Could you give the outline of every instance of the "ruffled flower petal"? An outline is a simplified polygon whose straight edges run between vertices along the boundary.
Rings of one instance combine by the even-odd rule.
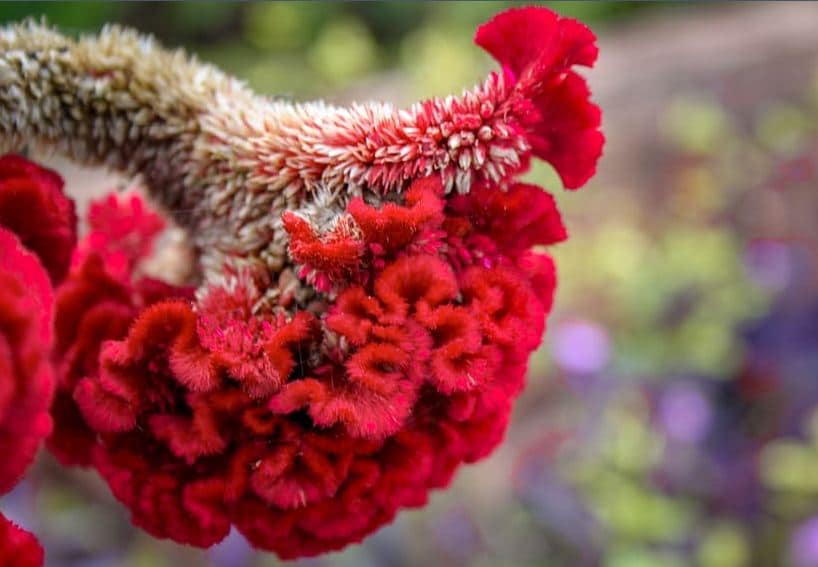
[[[563,18],[547,9],[538,7],[524,7],[503,12],[478,28],[474,41],[494,56],[502,66],[508,80],[513,84],[520,97],[514,104],[514,110],[527,134],[534,155],[550,163],[558,172],[566,188],[574,189],[583,185],[595,173],[596,163],[601,155],[604,137],[600,131],[601,115],[599,108],[589,101],[590,93],[583,78],[570,69],[575,65],[591,66],[595,63],[598,52],[595,35],[584,25],[574,20]]]
[[[59,283],[66,275],[77,239],[76,232],[77,221],[73,202],[63,194],[63,179],[54,172],[44,168],[20,156],[8,154],[0,157],[0,225],[16,234],[24,246],[38,256],[54,284]]]
[[[36,538],[30,533],[17,526],[0,514],[0,557],[3,567],[41,567],[44,563],[44,552]]]
[[[14,486],[32,460],[40,443],[51,430],[51,420],[48,411],[53,389],[53,374],[48,356],[52,333],[53,298],[48,275],[34,254],[26,250],[16,236],[0,227],[0,455],[0,495]]]

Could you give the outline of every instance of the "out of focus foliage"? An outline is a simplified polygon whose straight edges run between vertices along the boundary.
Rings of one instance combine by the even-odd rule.
[[[480,76],[489,59],[467,42],[451,38],[470,38],[476,26],[513,3],[509,2],[486,1],[481,2],[282,2],[235,3],[229,2],[129,2],[123,3],[69,2],[52,3],[0,2],[0,23],[31,17],[42,17],[65,32],[78,34],[96,30],[106,23],[120,23],[154,34],[166,44],[186,47],[201,57],[245,79],[259,92],[284,97],[305,97],[331,94],[335,90],[352,85],[371,74],[397,68],[409,72],[419,95],[444,94],[469,86]],[[565,15],[577,17],[598,28],[628,17],[648,6],[641,3],[545,2]]]
[[[645,155],[639,183],[610,192],[598,184],[577,203],[564,199],[572,235],[568,243],[556,250],[562,285],[546,342],[543,365],[532,378],[547,377],[553,385],[524,411],[560,417],[540,421],[542,429],[523,450],[515,462],[515,493],[526,510],[511,542],[497,555],[516,554],[520,563],[546,556],[545,565],[671,566],[818,565],[818,251],[816,229],[818,166],[818,70],[812,67],[796,96],[777,96],[775,82],[753,94],[750,104],[731,106],[734,95],[727,79],[715,88],[705,85],[668,96],[652,134],[633,150]],[[528,557],[514,552],[527,539],[540,542]],[[555,186],[550,171],[533,175]],[[612,144],[623,132],[609,131]]]
[[[779,95],[780,83],[764,81],[753,104],[737,105],[726,80],[717,86],[694,85],[665,96],[648,134],[626,137],[628,124],[606,130],[611,147],[626,138],[641,159],[630,183],[607,187],[608,172],[620,165],[602,161],[599,178],[580,193],[561,196],[555,174],[542,167],[530,177],[556,192],[572,238],[554,251],[561,275],[557,303],[542,350],[533,361],[528,390],[520,402],[507,443],[490,461],[460,474],[452,490],[435,496],[425,510],[409,513],[358,548],[302,563],[311,566],[408,566],[412,565],[673,567],[677,566],[818,565],[818,245],[816,184],[818,180],[818,72],[805,71],[797,96]],[[401,102],[471,86],[489,62],[469,41],[475,26],[509,4],[496,2],[283,3],[191,3],[0,4],[0,22],[41,15],[67,32],[93,31],[105,22],[120,22],[157,35],[167,45],[181,45],[248,81],[257,91],[299,99],[373,93],[395,80],[412,91],[398,93]],[[41,535],[53,565],[84,565],[258,567],[278,564],[271,556],[253,554],[237,535],[207,553],[155,541],[131,528],[124,514],[92,475],[57,472],[46,458],[34,482],[24,484],[4,502]],[[555,2],[557,11],[588,21],[600,35],[604,58],[607,32],[620,24],[681,8],[636,3]]]

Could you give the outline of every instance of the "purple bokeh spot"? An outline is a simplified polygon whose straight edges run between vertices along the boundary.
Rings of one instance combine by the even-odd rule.
[[[590,374],[601,371],[608,364],[611,354],[611,346],[607,331],[596,323],[585,320],[562,321],[553,332],[551,348],[552,354],[557,364],[566,371],[582,374]]]
[[[219,543],[209,549],[208,554],[210,559],[216,567],[248,567],[251,563],[254,551],[246,540],[236,529],[232,529],[227,537]]]
[[[790,248],[786,243],[764,239],[751,242],[745,250],[744,261],[749,276],[760,286],[771,291],[779,291],[785,289],[790,282],[792,271]]]
[[[818,515],[801,524],[793,534],[790,544],[790,556],[793,567],[818,567]]]
[[[433,533],[437,545],[448,554],[454,557],[465,560],[473,558],[480,550],[482,546],[482,539],[477,527],[465,509],[459,508],[450,509],[435,521]]]
[[[695,443],[701,441],[709,431],[713,417],[712,407],[701,391],[691,384],[676,384],[669,387],[662,395],[659,405],[659,418],[662,428],[669,437],[677,441],[685,443]]]

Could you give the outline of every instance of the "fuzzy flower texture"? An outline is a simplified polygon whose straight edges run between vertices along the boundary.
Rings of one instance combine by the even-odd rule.
[[[550,162],[569,189],[581,186],[593,173],[603,145],[599,113],[574,65],[592,66],[597,54],[594,35],[584,26],[539,7],[507,10],[479,28],[475,40],[498,60],[503,69],[461,96],[429,100],[400,111],[376,103],[341,109],[320,104],[290,105],[257,97],[239,83],[183,55],[162,50],[150,40],[114,27],[75,42],[31,23],[0,31],[0,144],[10,148],[26,145],[58,150],[85,164],[107,165],[141,177],[149,198],[115,195],[91,204],[85,235],[76,243],[74,211],[56,175],[14,155],[0,161],[0,450],[0,492],[18,480],[41,438],[63,464],[94,467],[133,516],[133,522],[155,536],[203,547],[220,542],[234,525],[253,545],[286,558],[318,554],[360,541],[404,508],[424,505],[431,489],[447,486],[458,466],[484,458],[502,439],[514,400],[523,386],[529,354],[539,345],[556,283],[554,264],[543,248],[567,238],[554,199],[542,188],[517,181],[534,157]],[[152,268],[171,225],[183,231],[197,261],[188,278],[163,282]],[[0,529],[0,545],[34,545],[12,526]]]

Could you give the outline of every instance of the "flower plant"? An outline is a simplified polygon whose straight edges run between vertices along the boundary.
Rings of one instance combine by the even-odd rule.
[[[576,66],[592,66],[597,56],[594,35],[583,25],[542,8],[517,8],[500,14],[477,30],[475,39],[502,67],[462,96],[427,100],[403,110],[372,102],[339,109],[324,103],[294,104],[260,98],[235,79],[131,31],[109,26],[97,36],[72,40],[37,24],[13,26],[0,31],[0,145],[14,150],[31,145],[56,150],[83,164],[108,167],[141,177],[147,197],[113,195],[91,204],[85,233],[78,241],[74,205],[63,193],[61,177],[15,154],[0,160],[0,446],[13,457],[0,464],[0,491],[18,480],[42,438],[61,463],[95,468],[138,525],[155,536],[205,548],[221,541],[234,526],[255,546],[287,558],[318,554],[359,541],[407,507],[424,505],[430,490],[446,486],[459,466],[486,457],[502,441],[514,400],[523,387],[528,358],[540,341],[556,284],[555,265],[545,249],[568,236],[553,198],[544,189],[519,181],[534,158],[550,162],[568,189],[578,188],[592,176],[603,145],[599,113]],[[186,278],[163,278],[151,268],[169,226],[181,228],[194,261]],[[37,545],[12,526],[0,530],[0,549],[24,545],[33,565],[42,559]]]

